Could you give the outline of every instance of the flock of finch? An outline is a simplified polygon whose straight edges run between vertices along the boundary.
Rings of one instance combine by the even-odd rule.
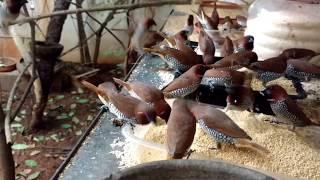
[[[117,118],[125,123],[136,124],[146,124],[156,121],[157,116],[166,121],[167,125],[167,147],[168,159],[179,159],[184,157],[188,152],[193,141],[196,129],[196,123],[210,136],[216,140],[217,148],[221,148],[221,143],[233,145],[239,147],[251,148],[259,153],[268,153],[267,149],[251,141],[251,137],[220,109],[213,105],[197,102],[191,99],[183,98],[198,89],[200,85],[207,86],[212,89],[216,87],[224,87],[228,95],[226,99],[228,107],[235,107],[241,110],[254,111],[255,96],[250,86],[250,82],[253,74],[265,84],[268,82],[283,76],[289,79],[296,79],[300,81],[309,81],[314,78],[320,78],[320,67],[309,62],[316,54],[313,50],[293,48],[285,50],[278,56],[260,62],[256,53],[252,51],[254,46],[254,37],[246,36],[233,42],[229,37],[225,38],[208,34],[209,30],[217,30],[219,24],[223,23],[230,28],[241,28],[246,25],[245,18],[239,16],[235,21],[227,17],[221,20],[215,7],[210,17],[201,10],[197,14],[198,22],[194,24],[192,14],[188,18],[185,27],[173,36],[169,37],[163,33],[151,31],[151,27],[157,23],[151,18],[144,20],[138,24],[132,36],[129,54],[137,54],[150,53],[158,56],[173,70],[179,74],[171,83],[162,90],[150,85],[139,82],[127,82],[114,78],[115,83],[122,86],[128,90],[130,95],[119,93],[114,83],[106,82],[96,86],[86,81],[82,81],[83,85],[98,94],[108,108],[111,113],[115,114]],[[287,93],[285,89],[278,85],[272,85],[259,92],[267,101],[275,116],[276,122],[289,124],[294,132],[295,127],[318,126],[316,122],[311,121],[293,99]],[[188,44],[188,38],[194,31],[199,34],[198,46],[204,55],[198,55]],[[221,46],[221,58],[215,57],[215,46]],[[154,47],[163,40],[167,42],[168,46]],[[176,98],[171,106],[166,102],[170,98]],[[238,71],[244,67],[253,71],[249,75],[248,71]]]

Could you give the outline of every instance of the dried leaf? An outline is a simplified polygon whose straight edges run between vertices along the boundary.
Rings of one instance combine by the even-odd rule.
[[[49,137],[52,139],[57,142],[61,141],[60,140],[57,134],[53,134]]]
[[[78,105],[74,103],[70,105],[70,109],[72,109],[72,110],[76,108],[77,106]]]
[[[19,177],[23,176],[24,177],[28,177],[26,176],[28,175],[23,172],[18,172],[16,175],[16,179],[21,179]]]
[[[61,127],[65,129],[68,129],[72,127],[72,125],[68,124],[62,124]]]
[[[29,160],[25,160],[25,165],[29,167],[34,168],[38,166],[38,163],[36,161],[28,159]]]
[[[89,101],[89,99],[79,99],[78,98],[77,103],[82,104],[87,104]]]
[[[76,123],[74,124],[79,124],[80,121],[79,118],[78,119],[75,115],[72,119],[72,122]]]
[[[44,136],[37,136],[33,137],[33,140],[37,142],[42,142],[46,139],[45,138]]]
[[[75,114],[76,113],[72,111],[68,113],[68,115],[69,117],[73,117]]]
[[[57,100],[61,100],[65,98],[65,96],[63,95],[59,95],[54,98]]]
[[[77,90],[77,91],[79,94],[83,94],[84,92],[84,90],[83,89],[79,87]]]
[[[31,152],[30,155],[30,156],[34,156],[37,155],[41,153],[41,151],[37,150],[35,150]]]
[[[34,180],[38,178],[39,177],[41,172],[37,171],[39,172],[32,173],[32,174],[28,176],[27,180]]]
[[[80,130],[78,131],[77,131],[74,133],[78,136],[82,135],[82,131]]]
[[[13,146],[12,144],[12,149],[15,150],[23,150],[28,148],[29,146],[26,144],[14,144]]]
[[[25,169],[24,168],[23,173],[28,174],[30,174],[32,171],[32,169]]]
[[[18,127],[16,131],[22,133],[23,133],[25,128],[23,127],[19,127],[19,129]]]
[[[88,121],[92,121],[93,120],[93,116],[92,115],[88,115],[87,119]]]
[[[52,98],[51,97],[48,101],[49,105],[50,104],[54,103],[54,99]]]
[[[11,128],[19,128],[23,127],[23,125],[19,123],[13,123],[9,126],[11,126]]]
[[[19,122],[23,121],[22,120],[22,118],[18,116],[16,116],[14,120],[14,121]]]
[[[69,118],[69,116],[65,113],[63,113],[55,118],[58,120],[64,120]]]
[[[26,110],[24,109],[20,111],[21,116],[22,115],[26,115]]]

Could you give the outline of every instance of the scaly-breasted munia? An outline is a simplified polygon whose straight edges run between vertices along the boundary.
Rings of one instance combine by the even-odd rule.
[[[175,38],[176,45],[177,49],[181,51],[186,55],[188,56],[188,58],[192,59],[197,62],[201,63],[203,62],[202,57],[195,52],[192,48],[186,45],[186,41],[181,40],[177,38]]]
[[[216,6],[216,2],[214,2],[214,5],[213,10],[210,17],[212,21],[215,26],[214,29],[216,29],[217,31],[219,23],[220,20],[218,12]]]
[[[263,94],[267,97],[273,112],[276,116],[276,118],[275,122],[282,122],[291,125],[293,125],[293,127],[301,127],[306,126],[314,124],[313,123],[305,114],[302,110],[296,103],[295,101],[290,98],[285,89],[278,85],[271,85],[273,86],[269,86],[261,93]]]
[[[215,57],[215,47],[214,43],[204,30],[201,30],[199,36],[199,45],[201,52],[202,50],[203,56],[202,54],[204,64],[212,64],[216,62]]]
[[[113,83],[109,82],[105,82],[98,87],[86,81],[82,81],[81,83],[90,90],[98,94],[103,99],[105,104],[108,108],[110,112],[114,114],[120,120],[124,121],[125,123],[142,124],[147,124],[151,122],[156,122],[156,112],[152,106],[136,98],[118,93]]]
[[[157,45],[163,41],[164,39],[160,33],[155,31],[150,31],[147,35],[146,39],[147,39],[144,43],[143,47],[148,48],[150,48]]]
[[[241,68],[242,67],[247,67],[258,60],[258,57],[256,53],[251,51],[245,51],[241,52],[235,53],[225,57],[222,59],[216,62],[215,64],[211,65],[210,66],[214,68],[227,68],[236,70]]]
[[[286,76],[296,78],[300,80],[301,81],[309,81],[313,78],[320,78],[320,67],[312,64],[306,61],[304,61],[292,59],[287,61],[287,65],[286,72],[285,71]]]
[[[214,89],[216,85],[217,86],[242,86],[248,78],[249,77],[245,72],[241,72],[229,69],[210,69],[206,71],[202,78],[201,84],[204,85],[208,86],[212,89]]]
[[[237,15],[236,18],[237,23],[242,27],[246,27],[247,25],[247,18],[243,16],[239,15]]]
[[[200,8],[200,12],[199,13],[193,12],[195,13],[197,18],[203,27],[204,28],[207,30],[218,30],[218,26],[217,22],[213,22],[215,21],[210,17],[204,13],[206,12],[202,11],[204,10]]]
[[[275,57],[267,59],[263,61],[259,61],[251,64],[249,67],[249,69],[254,70],[257,74],[257,78],[262,81],[264,85],[268,82],[276,79],[284,75],[284,73],[286,69],[287,64],[286,62],[286,58],[283,56],[277,56],[279,57]]]
[[[168,155],[167,159],[180,159],[184,157],[192,144],[196,130],[196,120],[192,113],[190,111],[187,105],[185,100],[181,99],[176,99],[173,104],[171,113],[167,126],[167,137]]]
[[[144,53],[143,49],[145,44],[148,46],[151,46],[155,43],[153,42],[158,40],[152,39],[150,40],[150,36],[152,38],[152,34],[149,33],[152,26],[156,25],[155,21],[151,18],[148,18],[138,23],[137,27],[134,28],[136,29],[130,28],[128,33],[130,38],[129,47],[127,53],[127,58],[125,64],[125,73],[127,73],[131,68],[136,61],[137,61],[138,57]]]
[[[234,49],[232,40],[227,36],[225,39],[224,43],[221,49],[221,57],[225,57],[230,55],[234,53]]]
[[[313,57],[314,56],[316,56],[316,54],[313,50],[301,48],[291,48],[284,50],[280,55],[280,56],[282,55],[286,57],[288,59],[300,59],[304,58],[309,59]]]
[[[248,36],[244,36],[244,37],[239,39],[234,42],[235,46],[236,46],[236,50],[235,50],[236,52],[247,51],[252,51],[254,48],[254,37],[250,35],[246,35]]]
[[[235,29],[239,29],[240,27],[240,25],[235,21],[234,23],[231,19],[230,16],[225,16],[224,21],[224,27],[228,29],[228,30]]]
[[[192,114],[194,115],[201,128],[211,137],[217,141],[217,147],[220,148],[222,143],[235,145],[235,147],[241,148],[243,147],[252,149],[262,154],[269,152],[265,148],[251,141],[252,138],[242,129],[230,118],[222,111],[217,109],[213,106],[208,104],[199,103],[188,101],[188,105]]]
[[[172,98],[183,97],[188,95],[195,91],[196,91],[199,86],[204,73],[207,69],[207,67],[203,65],[199,64],[195,65],[186,72],[179,77],[174,80],[162,91],[167,98]]]
[[[240,111],[249,110],[250,112],[254,112],[255,94],[251,87],[243,86],[230,86],[226,87],[226,92],[228,93],[227,100],[227,108],[225,109],[233,109],[242,110]]]
[[[193,32],[194,28],[194,19],[193,15],[190,14],[187,19],[187,23],[185,25],[182,30],[186,31],[187,33],[187,37],[191,36]]]
[[[194,59],[187,54],[179,50],[173,48],[165,47],[163,48],[165,49],[157,49],[143,48],[148,52],[157,55],[169,65],[169,67],[175,70],[177,70],[181,72],[185,72],[186,71],[194,65],[198,64],[202,64],[202,60],[198,59]]]
[[[152,104],[155,110],[157,115],[166,121],[168,120],[170,115],[171,109],[170,107],[164,99],[164,95],[163,95],[162,91],[151,85],[150,85],[140,82],[134,81],[136,82],[126,82],[121,80],[117,78],[113,78],[116,83],[122,86],[127,89],[130,95],[148,103]]]
[[[143,49],[144,41],[145,41],[147,36],[147,32],[149,31],[152,26],[156,25],[156,23],[153,19],[149,18],[146,19],[140,22],[139,23],[134,32],[130,41],[130,48],[135,50],[140,54],[142,54],[144,52]]]

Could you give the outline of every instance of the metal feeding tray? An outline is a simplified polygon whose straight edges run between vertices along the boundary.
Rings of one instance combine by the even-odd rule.
[[[120,128],[112,125],[111,120],[115,116],[107,110],[102,109],[91,124],[86,132],[81,137],[76,145],[69,154],[66,160],[64,161],[51,178],[53,180],[57,179],[66,180],[72,180],[76,179],[79,180],[102,179],[119,170],[120,162],[119,155],[115,152],[123,152],[124,150],[122,146],[113,145],[124,140],[124,138],[121,134]],[[173,80],[174,76],[172,72],[158,70],[165,67],[165,63],[156,56],[153,56],[146,54],[139,58],[136,65],[129,74],[127,81],[139,81],[153,85],[160,89],[164,87]]]
[[[111,120],[115,116],[106,109],[102,109],[91,124],[86,132],[82,136],[76,145],[69,154],[67,158],[57,170],[51,179],[71,180],[75,179],[79,180],[102,179],[107,177],[111,174],[119,171],[121,166],[123,165],[121,161],[122,155],[120,154],[125,152],[124,145],[118,145],[125,142],[125,138],[122,136],[120,128],[112,125]],[[174,78],[174,72],[159,70],[164,68],[167,65],[157,56],[153,56],[149,54],[145,54],[139,58],[136,64],[130,72],[126,81],[138,81],[153,85],[160,89],[162,89],[168,85]],[[201,86],[197,91],[185,98],[192,99],[196,99],[201,102],[217,105],[222,107],[226,105],[226,100],[227,94],[223,86],[214,88],[214,93],[209,87]],[[255,109],[259,109],[259,113],[273,115],[273,114],[268,102],[257,92],[255,92],[257,101],[255,104]],[[122,93],[126,93],[123,89]]]

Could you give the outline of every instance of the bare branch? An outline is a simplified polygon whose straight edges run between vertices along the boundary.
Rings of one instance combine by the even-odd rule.
[[[81,13],[77,13],[76,15],[77,19],[78,31],[79,42],[80,50],[80,55],[81,61],[82,63],[86,63],[91,62],[91,59],[89,50],[87,42],[84,45],[81,41],[82,39],[86,39],[86,33],[84,27],[83,18]],[[83,8],[82,7],[83,0],[76,0],[76,5],[77,9]]]
[[[79,47],[79,44],[76,45],[68,50],[64,52],[60,55],[60,58],[73,51]],[[82,44],[86,44],[85,43],[96,35],[96,32],[93,33],[85,39],[81,41]]]
[[[97,23],[107,31],[115,38],[122,47],[125,51],[126,50],[126,46],[124,44],[111,30],[105,26],[103,26],[103,23],[102,23],[97,19],[90,14],[91,13],[86,13],[89,17]]]
[[[18,86],[24,74],[27,70],[31,64],[31,62],[28,63],[30,64],[27,64],[19,75],[16,79],[10,92],[6,107],[7,111],[5,118],[5,126],[6,142],[9,143],[11,142],[11,137],[10,124],[12,120],[16,116],[12,117],[11,115],[11,111],[14,97],[18,88]]]
[[[18,103],[17,107],[13,113],[12,114],[11,118],[12,120],[16,117],[25,101],[27,97],[30,92],[31,89],[34,82],[37,78],[37,76],[33,76],[29,81],[23,95],[22,96],[19,102]]]
[[[20,24],[26,23],[32,21],[37,20],[58,16],[70,14],[82,13],[87,12],[106,11],[111,10],[126,9],[130,10],[147,7],[153,7],[166,5],[170,5],[177,4],[175,5],[190,4],[192,0],[165,0],[163,1],[157,1],[153,2],[139,3],[128,5],[109,5],[104,7],[86,8],[85,8],[70,10],[56,11],[50,14],[40,15],[33,17],[28,18],[24,18],[14,21],[10,22],[9,25]]]

